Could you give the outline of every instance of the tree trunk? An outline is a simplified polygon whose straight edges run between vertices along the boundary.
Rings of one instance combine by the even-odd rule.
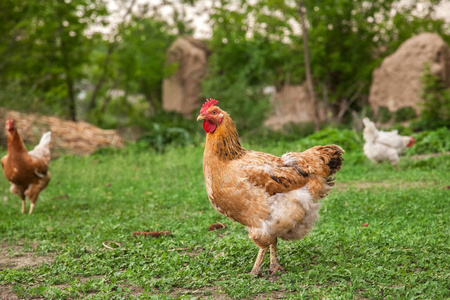
[[[96,104],[96,101],[98,93],[104,82],[111,56],[115,47],[115,43],[114,42],[109,45],[107,55],[103,64],[102,74],[101,75],[97,83],[94,88],[88,108],[88,112],[95,108]]]
[[[314,110],[314,126],[316,132],[320,130],[320,122],[318,105],[313,84],[310,66],[309,50],[308,41],[308,32],[306,26],[304,10],[304,6],[302,1],[299,1],[298,4],[299,8],[300,20],[303,35],[304,51],[304,57],[307,83],[309,95],[311,98]]]
[[[66,82],[68,87],[69,105],[69,111],[70,119],[75,122],[77,121],[76,112],[76,104],[75,95],[72,78],[68,76]]]
[[[76,99],[74,85],[74,81],[72,77],[72,68],[68,62],[69,60],[68,55],[66,51],[66,47],[63,38],[61,38],[61,44],[60,48],[63,59],[63,66],[65,71],[68,96],[68,102],[69,116],[72,121],[76,122],[77,120],[76,113],[77,115],[76,106]],[[63,30],[63,26],[61,22],[59,25],[59,33],[61,37]]]

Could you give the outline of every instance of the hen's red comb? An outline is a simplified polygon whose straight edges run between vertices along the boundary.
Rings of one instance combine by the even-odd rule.
[[[209,108],[214,105],[218,104],[218,101],[214,99],[211,98],[205,102],[202,107],[200,111],[200,114],[204,114],[207,110]]]

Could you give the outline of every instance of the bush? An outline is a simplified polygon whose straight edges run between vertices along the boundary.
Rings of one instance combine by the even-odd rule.
[[[424,90],[422,96],[423,101],[420,117],[418,121],[414,122],[413,127],[420,130],[429,129],[436,129],[445,126],[450,127],[450,88],[445,86],[441,79],[437,76],[431,74],[429,66],[427,65],[421,78],[424,86]]]
[[[361,135],[352,130],[346,129],[339,129],[328,127],[309,136],[303,139],[300,143],[304,149],[310,148],[318,145],[335,144],[341,146],[345,151],[350,152],[357,151],[361,151],[364,142]]]
[[[262,144],[266,145],[271,143],[286,142],[290,142],[297,141],[301,138],[303,138],[313,133],[314,133],[314,123],[302,123],[300,124],[288,123],[280,130],[272,130],[266,127],[262,126],[262,128],[256,132],[242,136],[241,136],[245,141],[250,143],[254,145]],[[238,131],[240,135],[239,128],[238,127]]]
[[[392,114],[387,107],[381,106],[380,106],[377,113],[377,118],[381,123],[385,123],[391,120],[392,116]]]
[[[447,127],[443,127],[433,131],[423,131],[412,136],[416,139],[415,145],[410,148],[407,148],[407,153],[412,154],[441,153],[445,153],[446,151],[450,151],[450,131]]]
[[[179,146],[183,146],[194,143],[190,133],[186,129],[177,127],[166,127],[163,125],[157,123],[153,123],[153,130],[150,131],[142,136],[137,142],[137,143],[141,145],[145,145],[149,146],[153,148],[158,152],[163,152],[168,145]]]
[[[403,107],[394,112],[394,118],[397,123],[398,122],[408,121],[416,117],[416,113],[414,109],[411,107]]]

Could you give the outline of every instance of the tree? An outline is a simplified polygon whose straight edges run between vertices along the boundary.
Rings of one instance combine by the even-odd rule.
[[[422,16],[417,16],[414,11],[416,3],[401,7],[395,0],[385,0],[368,2],[363,0],[326,0],[322,1],[305,1],[304,5],[308,14],[304,17],[308,34],[311,74],[317,98],[328,107],[338,121],[344,119],[350,109],[360,109],[364,104],[368,94],[372,72],[386,55],[390,54],[404,41],[413,35],[426,30],[437,32],[446,40],[450,39],[445,22],[432,17],[439,1],[423,1],[422,4],[428,5],[428,12]],[[301,31],[296,29],[298,25],[298,11],[294,1],[282,0],[264,0],[256,1],[252,4],[245,0],[237,1],[221,0],[213,10],[212,16],[213,34],[210,44],[213,53],[210,60],[211,70],[204,89],[205,95],[217,91],[235,99],[253,101],[250,109],[255,109],[256,98],[260,97],[259,89],[266,85],[280,86],[286,82],[299,84],[305,80],[305,68],[304,55],[298,55],[304,46]],[[246,110],[236,109],[236,114],[252,114]],[[249,98],[249,91],[255,91],[253,95]]]
[[[2,80],[7,82],[18,81],[23,88],[32,89],[38,97],[39,107],[55,106],[57,111],[75,121],[77,117],[76,97],[79,91],[77,84],[84,76],[83,69],[88,61],[92,40],[86,35],[86,31],[89,26],[102,22],[106,12],[104,0],[38,1],[24,0],[19,4],[11,3],[5,7],[2,25],[6,31],[1,34],[1,40],[8,40],[8,47],[2,51],[13,55],[1,55],[0,67],[3,65]]]

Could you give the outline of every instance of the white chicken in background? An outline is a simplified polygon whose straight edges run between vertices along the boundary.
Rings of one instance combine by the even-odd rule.
[[[365,142],[363,149],[366,156],[372,161],[376,163],[384,161],[388,161],[395,166],[399,163],[399,155],[403,152],[406,147],[411,147],[415,142],[414,138],[409,136],[403,136],[399,135],[397,130],[387,131],[378,131],[374,123],[367,118],[363,119],[364,126],[363,135]]]

